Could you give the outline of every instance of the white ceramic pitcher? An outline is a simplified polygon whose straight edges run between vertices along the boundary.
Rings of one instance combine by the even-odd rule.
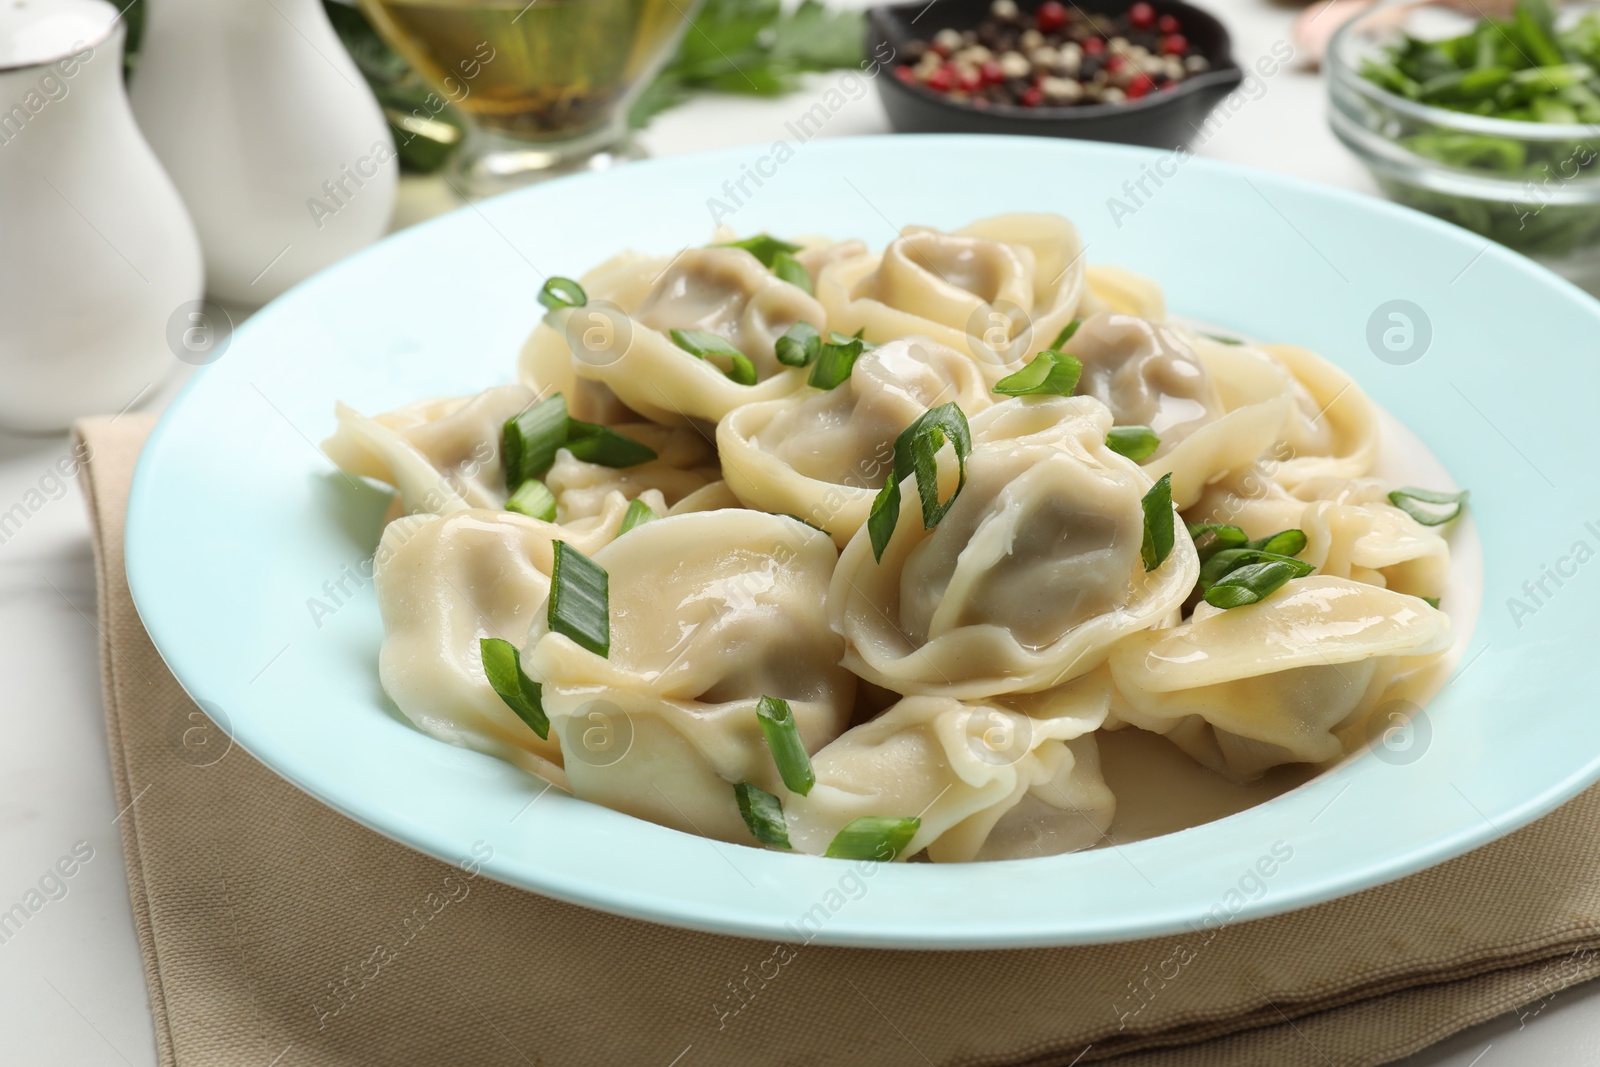
[[[178,364],[168,338],[169,323],[181,320],[203,293],[199,245],[181,200],[137,128],[124,91],[122,73],[123,28],[113,7],[102,0],[54,0],[49,5],[0,0],[0,365],[0,425],[35,432],[62,429],[80,414],[115,413],[156,392],[155,386]]]
[[[319,0],[147,0],[147,19],[129,91],[140,126],[184,197],[203,244],[210,295],[226,303],[257,307],[305,277],[376,240],[388,229],[399,168],[391,136],[375,99],[332,28]]]

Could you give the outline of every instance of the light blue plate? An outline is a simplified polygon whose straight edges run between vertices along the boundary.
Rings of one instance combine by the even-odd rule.
[[[1465,852],[1540,816],[1600,777],[1600,619],[1594,609],[1600,571],[1571,559],[1576,542],[1600,549],[1600,481],[1594,473],[1594,399],[1600,395],[1600,304],[1526,260],[1464,231],[1383,202],[1234,166],[1113,146],[1052,140],[901,136],[815,141],[734,198],[723,183],[772,168],[765,145],[643,164],[547,184],[479,204],[400,233],[288,293],[240,328],[223,357],[197,375],[151,438],[139,467],[128,520],[127,561],[135,601],[159,650],[187,690],[229,723],[238,744],[297,785],[375,830],[447,861],[491,852],[489,875],[560,899],[674,925],[770,938],[893,947],[969,948],[1115,941],[1281,912],[1379,884]],[[577,274],[624,247],[665,254],[709,238],[713,197],[730,207],[736,230],[857,236],[881,246],[905,223],[952,226],[1004,210],[1057,210],[1081,226],[1090,259],[1147,272],[1166,286],[1172,312],[1322,351],[1411,427],[1470,489],[1485,559],[1484,612],[1456,677],[1428,707],[1419,759],[1358,758],[1280,798],[1219,822],[1121,848],[1011,863],[885,866],[863,882],[849,863],[711,843],[576,800],[502,763],[424,737],[387,705],[375,678],[380,620],[361,565],[375,543],[381,498],[350,491],[313,445],[332,430],[335,398],[374,413],[430,395],[468,393],[512,378],[518,347],[541,313],[534,297],[544,274]],[[1369,320],[1389,301],[1410,300],[1431,322],[1431,343],[1420,359],[1369,345]],[[315,621],[310,597],[338,609]]]

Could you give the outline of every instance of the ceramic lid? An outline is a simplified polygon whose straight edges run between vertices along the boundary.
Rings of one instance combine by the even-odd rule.
[[[110,37],[119,21],[119,11],[104,0],[0,0],[0,70],[18,69],[50,63],[67,57],[87,46],[97,46]]]

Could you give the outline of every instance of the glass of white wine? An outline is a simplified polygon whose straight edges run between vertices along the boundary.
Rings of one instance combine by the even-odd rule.
[[[627,110],[674,49],[688,25],[697,0],[359,0],[378,32],[433,85],[440,108],[446,100],[466,115],[469,129],[452,165],[460,192],[470,196],[484,196],[546,177],[606,167],[644,154],[628,136]]]

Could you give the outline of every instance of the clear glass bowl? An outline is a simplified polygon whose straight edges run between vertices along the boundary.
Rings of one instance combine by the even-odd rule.
[[[1329,121],[1334,133],[1365,163],[1380,186],[1393,199],[1467,228],[1534,258],[1593,292],[1600,288],[1600,126],[1538,123],[1485,117],[1433,107],[1396,95],[1362,76],[1362,67],[1403,33],[1429,40],[1467,33],[1481,16],[1470,0],[1447,3],[1401,0],[1378,5],[1340,28],[1328,50]],[[1561,11],[1563,24],[1594,5],[1569,3]]]

